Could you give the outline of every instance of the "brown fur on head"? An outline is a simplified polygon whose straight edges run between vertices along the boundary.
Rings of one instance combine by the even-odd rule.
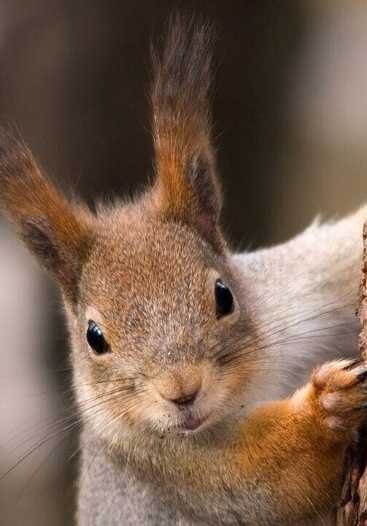
[[[5,132],[1,142],[0,203],[30,249],[57,280],[64,295],[73,345],[74,383],[81,410],[102,434],[108,433],[118,439],[123,430],[137,429],[149,433],[180,432],[212,425],[239,408],[239,400],[252,375],[251,363],[239,353],[250,324],[243,324],[244,314],[239,291],[231,272],[218,223],[221,201],[216,175],[207,97],[210,75],[209,30],[207,26],[196,27],[176,19],[170,30],[165,49],[158,59],[155,54],[155,82],[152,91],[156,178],[153,186],[134,202],[110,208],[100,208],[96,216],[65,199],[41,173],[28,149]],[[215,284],[218,277],[231,288],[234,298],[234,310],[220,318],[215,297]],[[102,332],[106,342],[105,351],[98,356],[87,343],[86,334],[92,320]]]
[[[221,198],[218,181],[216,177],[215,155],[211,137],[211,119],[208,96],[211,80],[211,49],[212,31],[209,25],[196,26],[193,21],[184,21],[177,15],[173,21],[161,56],[153,51],[154,80],[152,92],[153,126],[157,176],[154,195],[157,199],[157,205],[162,215],[173,220],[177,219],[195,225],[203,237],[210,242],[215,250],[221,251],[223,242],[217,225],[221,207]]]
[[[90,227],[91,216],[84,207],[69,202],[42,174],[32,154],[25,144],[10,131],[0,130],[0,205],[4,212],[15,225],[18,233],[30,250],[34,253],[45,268],[52,273],[61,287],[67,302],[74,303],[77,299],[78,281],[80,277],[82,266],[86,258],[91,245],[92,231]]]

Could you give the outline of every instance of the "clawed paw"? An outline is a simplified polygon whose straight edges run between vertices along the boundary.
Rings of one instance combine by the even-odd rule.
[[[332,430],[337,431],[345,431],[350,432],[357,431],[363,422],[367,420],[367,363],[361,360],[340,360],[326,363],[316,370],[312,376],[313,395],[325,424]]]

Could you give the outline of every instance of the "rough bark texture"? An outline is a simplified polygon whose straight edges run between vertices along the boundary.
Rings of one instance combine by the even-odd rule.
[[[336,520],[336,526],[367,526],[367,424],[360,431],[357,441],[351,445],[346,454],[344,477],[341,499],[337,509]],[[359,346],[362,358],[367,359],[367,222],[364,226],[363,237],[364,248],[363,252],[362,273],[358,313],[361,325],[361,331],[359,341]]]

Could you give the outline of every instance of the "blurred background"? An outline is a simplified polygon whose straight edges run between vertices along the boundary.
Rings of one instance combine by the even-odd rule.
[[[94,197],[131,193],[140,188],[152,171],[148,94],[150,37],[160,38],[169,13],[176,7],[190,8],[216,22],[218,33],[216,51],[217,72],[213,103],[220,170],[227,200],[222,222],[235,248],[254,248],[285,240],[305,227],[319,213],[328,218],[346,213],[367,200],[367,6],[365,1],[290,0],[262,2],[212,0],[208,1],[88,0],[0,0],[0,122],[16,125],[48,173],[66,188],[73,188],[92,204]],[[77,459],[77,438],[69,433],[59,433],[54,424],[69,402],[67,344],[60,301],[55,289],[12,234],[4,221],[0,225],[0,525],[9,526],[20,524],[56,526],[71,524],[74,511],[74,484]]]

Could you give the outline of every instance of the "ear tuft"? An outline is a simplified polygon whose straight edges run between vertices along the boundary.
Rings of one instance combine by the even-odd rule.
[[[208,216],[208,220],[212,222],[213,226],[218,223],[222,203],[221,202],[221,194],[217,178],[213,176],[215,168],[208,158],[195,157],[193,160],[189,169],[187,176],[194,194],[197,196],[198,203],[198,212]]]
[[[223,243],[218,224],[221,207],[221,197],[216,174],[215,155],[211,137],[211,118],[208,99],[211,77],[211,46],[213,31],[209,24],[197,24],[192,20],[176,15],[171,21],[163,52],[153,52],[153,61],[155,78],[152,91],[153,125],[155,152],[156,178],[153,194],[158,212],[166,219],[184,222],[197,230],[200,235],[218,251],[223,250]]]
[[[82,266],[92,242],[92,216],[79,208],[66,199],[41,172],[30,151],[26,146],[23,141],[7,130],[0,130],[0,207],[15,226],[19,235],[44,268],[51,272],[61,287],[66,298],[73,303],[77,300],[78,284]]]
[[[56,244],[49,226],[43,218],[33,218],[29,217],[21,220],[19,227],[21,234],[23,240],[27,246],[31,247],[34,254],[43,264],[43,265],[47,270],[51,271],[59,266],[60,262],[59,254],[56,248]]]

